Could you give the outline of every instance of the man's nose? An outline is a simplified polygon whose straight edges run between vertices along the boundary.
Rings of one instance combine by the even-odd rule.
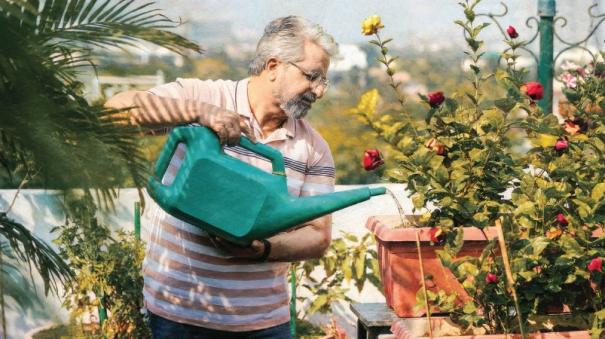
[[[325,86],[323,85],[319,85],[312,89],[312,91],[315,95],[317,100],[323,97],[325,90]]]

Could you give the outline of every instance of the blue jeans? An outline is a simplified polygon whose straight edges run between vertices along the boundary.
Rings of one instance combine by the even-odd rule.
[[[236,339],[291,339],[290,327],[289,322],[269,328],[258,330],[242,332],[234,332],[210,329],[196,326],[178,323],[148,312],[150,328],[154,339]]]

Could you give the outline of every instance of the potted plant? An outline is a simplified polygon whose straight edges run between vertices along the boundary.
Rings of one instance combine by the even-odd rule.
[[[67,223],[52,230],[59,233],[55,242],[59,248],[59,252],[70,265],[76,276],[65,285],[64,305],[69,311],[74,323],[81,323],[74,326],[68,326],[70,331],[82,332],[88,336],[100,336],[108,338],[139,338],[150,337],[151,334],[147,325],[146,315],[141,311],[143,307],[143,279],[141,268],[144,256],[144,243],[133,234],[122,231],[114,232],[97,220],[96,209],[90,194],[80,196],[67,195]],[[108,315],[107,319],[101,322],[100,308],[105,309]]]
[[[379,240],[379,255],[390,271],[382,274],[387,301],[394,305],[402,301],[386,286],[414,273],[419,281],[414,287],[424,284],[427,288],[417,298],[421,307],[429,307],[449,312],[450,318],[464,330],[481,329],[488,333],[522,333],[542,329],[548,324],[572,321],[569,327],[586,328],[592,323],[592,336],[598,337],[602,326],[601,265],[604,247],[599,232],[605,216],[602,199],[605,189],[603,153],[605,136],[603,114],[593,107],[603,105],[605,94],[600,62],[596,60],[592,68],[584,68],[587,81],[578,81],[575,89],[568,88],[566,94],[578,113],[560,122],[554,115],[540,110],[535,102],[542,98],[543,90],[539,83],[525,81],[526,71],[516,67],[516,50],[524,44],[513,26],[506,31],[507,51],[501,55],[507,66],[487,75],[479,62],[482,56],[480,33],[488,24],[476,22],[475,8],[480,0],[461,2],[466,20],[455,22],[463,28],[468,47],[470,90],[462,90],[448,97],[438,90],[419,97],[428,106],[423,120],[405,114],[405,99],[393,77],[393,59],[388,54],[389,39],[382,40],[378,31],[384,27],[377,16],[368,18],[363,25],[363,33],[377,38],[369,42],[380,47],[381,58],[403,110],[392,114],[377,114],[362,100],[358,112],[379,135],[392,146],[390,153],[396,164],[386,171],[389,180],[406,183],[416,209],[424,209],[419,221],[426,229],[388,230],[374,219],[367,223]],[[385,233],[419,234],[417,242],[434,245],[432,249],[419,251],[432,276],[420,275],[400,266],[405,260],[388,242]],[[496,99],[488,100],[483,90],[488,82],[495,81],[501,89]],[[469,247],[471,230],[483,236],[484,244],[474,251]],[[548,317],[553,310],[562,310],[564,305],[571,311],[572,320]],[[490,226],[501,225],[505,241],[500,244],[494,238]],[[435,274],[431,267],[435,261],[430,253],[435,253],[447,274]],[[449,274],[456,279],[442,279]]]

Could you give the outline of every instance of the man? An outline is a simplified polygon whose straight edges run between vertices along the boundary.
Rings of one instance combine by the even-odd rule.
[[[304,196],[331,192],[334,184],[334,164],[328,145],[320,135],[303,119],[314,102],[323,96],[328,86],[327,73],[331,57],[337,53],[337,44],[321,27],[299,17],[290,16],[274,20],[266,27],[250,66],[250,77],[239,81],[204,81],[196,79],[183,79],[143,92],[127,92],[116,95],[107,102],[107,107],[120,108],[133,107],[128,112],[131,123],[145,125],[172,125],[186,123],[197,123],[210,127],[219,137],[227,153],[270,172],[272,163],[236,145],[241,133],[277,149],[284,155],[289,194]],[[331,216],[325,216],[267,239],[259,239],[246,248],[236,246],[209,235],[199,228],[177,219],[158,208],[154,213],[144,267],[145,286],[144,294],[154,338],[184,337],[207,338],[290,338],[288,295],[285,275],[289,262],[321,257],[331,242]],[[170,184],[184,155],[184,144],[177,149],[163,180],[164,184]]]

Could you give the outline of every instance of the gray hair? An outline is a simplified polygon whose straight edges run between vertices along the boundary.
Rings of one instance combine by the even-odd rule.
[[[298,16],[289,16],[272,20],[265,28],[264,33],[258,43],[255,56],[249,66],[249,75],[259,75],[265,67],[266,62],[271,58],[276,57],[285,62],[294,62],[301,61],[304,57],[304,41],[307,39],[315,43],[319,46],[331,57],[338,54],[338,46],[333,37],[329,34],[320,26]]]

